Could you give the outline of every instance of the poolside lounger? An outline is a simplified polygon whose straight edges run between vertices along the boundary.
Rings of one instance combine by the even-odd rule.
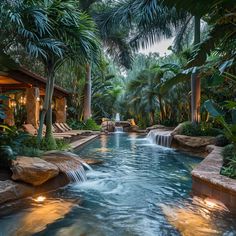
[[[70,128],[69,125],[67,123],[59,123],[68,130],[72,130],[71,126]]]
[[[75,135],[81,134],[80,133],[80,132],[72,130],[68,130],[61,125],[61,123],[56,123],[54,124],[57,129],[66,134]]]
[[[94,132],[90,130],[73,130],[72,127],[71,129],[67,123],[61,123],[60,124],[64,126],[62,127],[68,128],[66,129],[72,131],[70,132],[75,132],[79,134],[90,133]]]
[[[38,134],[38,130],[31,124],[24,124],[23,127],[24,130],[30,134],[34,136],[36,136]],[[53,136],[58,139],[68,138],[72,137],[69,135],[64,135],[60,133],[61,134],[55,133],[53,133]],[[45,136],[46,128],[46,127],[44,124],[43,131],[43,136]]]
[[[53,136],[56,137],[61,137],[70,138],[73,136],[68,133],[67,134],[65,133],[61,133],[55,132],[55,129],[52,125]],[[43,125],[43,132],[46,133],[46,125]]]

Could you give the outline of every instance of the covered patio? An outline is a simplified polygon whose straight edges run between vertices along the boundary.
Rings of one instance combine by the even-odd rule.
[[[6,118],[0,122],[10,126],[18,125],[18,126],[26,123],[31,124],[35,127],[38,127],[39,121],[40,111],[42,108],[43,101],[45,94],[46,83],[46,79],[25,69],[21,68],[20,69],[9,71],[7,75],[0,75],[0,95],[7,95],[7,98],[0,100],[0,103],[4,104],[5,114],[6,112]],[[54,90],[52,107],[53,111],[53,118],[54,122],[61,123],[66,123],[66,117],[67,99],[69,92],[57,86],[55,86]]]

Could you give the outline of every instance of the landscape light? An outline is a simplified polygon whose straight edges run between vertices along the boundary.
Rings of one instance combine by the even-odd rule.
[[[39,203],[43,203],[46,199],[46,197],[44,196],[38,196],[37,198],[33,199],[35,202]]]

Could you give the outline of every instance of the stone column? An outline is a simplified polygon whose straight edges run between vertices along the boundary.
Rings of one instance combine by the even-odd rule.
[[[8,125],[9,126],[13,126],[15,125],[14,114],[14,108],[12,108],[10,102],[10,98],[4,101],[4,109],[6,117],[4,120],[4,124]]]
[[[55,111],[56,109],[56,122],[59,123],[65,123],[66,121],[66,104],[67,102],[65,97],[61,97],[63,98],[56,98]]]
[[[35,87],[31,87],[33,88],[27,88],[26,91],[26,103],[27,119],[27,123],[32,125],[37,128],[39,123],[39,117],[40,109],[39,105],[40,105],[38,100],[36,99],[39,98],[39,88]]]

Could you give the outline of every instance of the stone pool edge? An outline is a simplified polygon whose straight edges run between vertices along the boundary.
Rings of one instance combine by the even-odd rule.
[[[211,198],[219,201],[223,203],[231,212],[236,213],[236,180],[227,177],[220,174],[220,170],[222,166],[223,162],[223,157],[221,154],[223,148],[212,145],[208,145],[207,149],[209,153],[201,163],[197,167],[193,169],[191,173],[192,177],[192,194],[196,196],[205,197]]]

